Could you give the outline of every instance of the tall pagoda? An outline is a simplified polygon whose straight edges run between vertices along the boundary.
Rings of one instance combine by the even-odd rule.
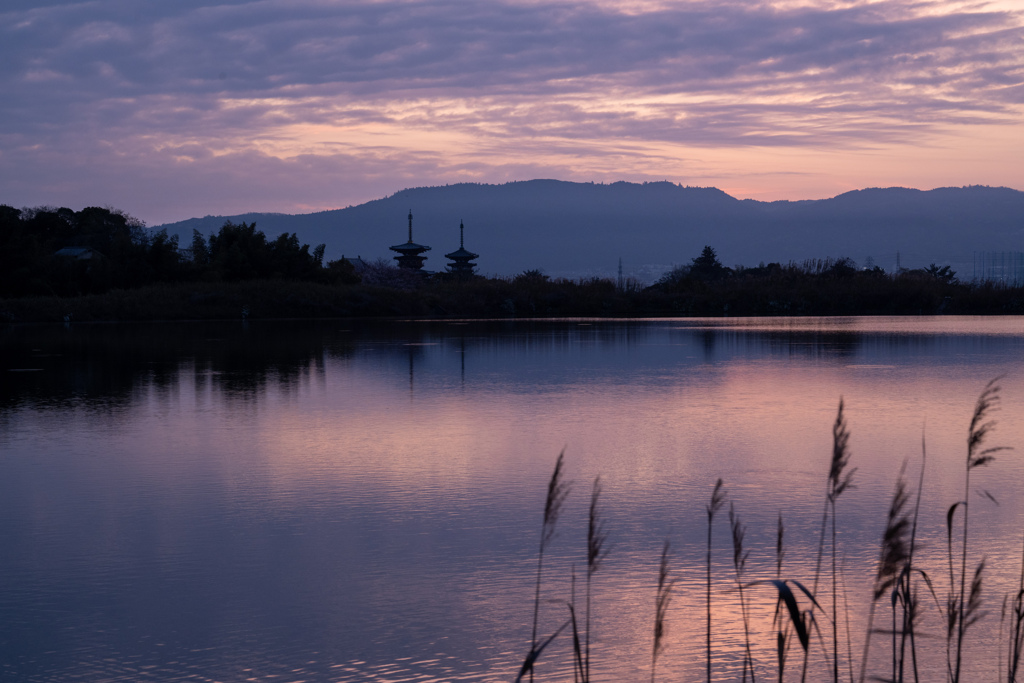
[[[476,267],[471,261],[479,257],[479,255],[469,251],[464,248],[464,225],[460,220],[460,249],[445,255],[445,257],[453,262],[446,267],[449,272],[461,278],[467,278],[472,276]]]
[[[400,254],[394,258],[400,268],[416,271],[421,271],[426,257],[422,256],[422,253],[431,249],[429,246],[420,245],[413,242],[412,237],[412,223],[413,217],[410,209],[408,217],[408,243],[389,247]]]

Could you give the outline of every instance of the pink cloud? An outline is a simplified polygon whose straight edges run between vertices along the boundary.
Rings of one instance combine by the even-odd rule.
[[[73,203],[67,197],[101,193],[119,206],[138,202],[140,215],[184,217],[195,212],[342,205],[418,182],[507,179],[511,169],[543,176],[607,178],[613,160],[625,179],[663,178],[685,180],[706,167],[722,178],[737,149],[778,150],[777,178],[810,177],[809,154],[910,154],[943,145],[985,147],[992,168],[1006,168],[1015,147],[989,144],[1000,126],[1009,140],[1023,138],[1024,30],[1021,13],[895,0],[852,6],[778,7],[706,0],[624,10],[587,2],[469,4],[453,0],[320,3],[275,1],[138,5],[130,13],[121,2],[98,0],[90,3],[14,4],[0,15],[0,82],[7,98],[0,114],[0,177],[9,203]],[[817,167],[837,184],[843,183],[824,161]],[[1024,183],[1019,171],[998,184]],[[923,174],[899,184],[924,184]]]

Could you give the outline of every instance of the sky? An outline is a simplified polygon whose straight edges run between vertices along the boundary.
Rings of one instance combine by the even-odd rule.
[[[828,0],[622,0],[430,0],[90,1],[4,0],[0,16],[0,202],[15,206],[115,206],[153,225],[197,216],[262,211],[301,213],[358,204],[410,187],[461,182],[497,183],[542,178],[592,182],[667,180],[685,185],[716,186],[737,197],[767,200],[822,198],[869,186],[937,187],[980,184],[1024,188],[1024,0],[985,2],[890,0],[845,3]]]

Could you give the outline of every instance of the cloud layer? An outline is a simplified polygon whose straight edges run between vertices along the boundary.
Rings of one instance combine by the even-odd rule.
[[[673,3],[403,1],[332,2],[326,0],[150,3],[139,0],[97,0],[77,3],[15,3],[0,15],[0,175],[8,203],[131,203],[130,197],[152,196],[129,209],[156,220],[242,209],[296,210],[342,205],[414,184],[469,179],[493,181],[537,175],[598,179],[664,177],[674,180],[739,178],[757,192],[755,177],[830,174],[841,159],[879,159],[937,148],[991,170],[997,184],[1024,185],[1006,155],[1024,150],[1024,22],[1020,13],[992,6],[886,0],[869,3],[782,4],[701,0]],[[918,163],[934,163],[925,151]]]

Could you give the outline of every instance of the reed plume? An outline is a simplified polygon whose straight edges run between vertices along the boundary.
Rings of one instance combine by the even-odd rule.
[[[921,576],[938,605],[938,599],[927,572],[917,567],[914,562],[917,528],[927,460],[926,443],[922,432],[922,457],[917,490],[910,531],[908,555],[896,586],[896,596],[902,607],[902,626],[900,631],[899,660],[899,672],[893,676],[899,681],[904,681],[907,644],[909,640],[912,661],[914,680],[919,680],[916,646],[916,627],[919,614],[919,606],[917,585],[914,581],[915,572]],[[894,657],[896,656],[894,644]]]
[[[905,464],[898,477],[895,490],[888,511],[886,527],[881,541],[878,565],[872,589],[872,600],[869,610],[868,625],[863,654],[860,681],[864,681],[867,667],[871,638],[874,631],[873,622],[877,601],[893,587],[902,573],[909,555],[909,535],[911,527],[911,521],[906,512],[909,496],[904,476]]]
[[[836,503],[839,497],[847,490],[853,488],[852,478],[857,468],[849,469],[850,455],[848,446],[849,434],[844,415],[844,402],[841,397],[833,429],[833,449],[827,483],[813,587],[813,593],[817,596],[825,543],[826,529],[831,518],[832,621],[833,635],[833,682],[838,683],[839,652],[838,643],[838,580],[837,560]],[[809,651],[805,649],[802,681],[806,680]]]
[[[973,625],[987,614],[981,610],[982,604],[982,599],[981,595],[982,591],[983,578],[986,565],[986,560],[983,558],[976,567],[970,586],[969,596],[967,605],[963,613],[964,631]]]
[[[967,441],[967,454],[965,469],[964,498],[952,505],[947,512],[947,529],[950,566],[950,596],[947,602],[947,665],[953,683],[959,683],[961,674],[963,643],[967,628],[981,617],[968,614],[970,607],[970,599],[974,597],[975,580],[980,597],[981,576],[984,566],[984,560],[979,564],[972,581],[970,598],[966,592],[967,559],[968,555],[970,482],[971,472],[976,468],[989,464],[995,460],[995,453],[1009,449],[1005,446],[984,448],[985,442],[997,423],[989,417],[999,408],[1001,376],[993,379],[987,384],[977,399],[970,424]],[[963,507],[963,513],[959,588],[954,590],[955,583],[952,562],[952,522],[958,507]],[[950,663],[950,645],[955,632],[956,640],[955,664]],[[987,497],[994,499],[986,492]]]
[[[563,478],[564,454],[564,448],[559,455],[552,475],[549,481],[544,511],[539,549],[532,633],[531,640],[531,650],[524,665],[523,672],[529,670],[531,683],[533,679],[533,665],[543,649],[555,636],[548,638],[542,645],[538,647],[537,637],[543,562],[545,550],[554,538],[558,519],[563,503],[568,495],[570,486]],[[569,622],[565,623],[555,634],[560,633]]]
[[[835,683],[839,682],[838,608],[837,587],[838,589],[837,560],[836,502],[840,495],[851,486],[852,477],[857,468],[848,469],[850,456],[848,448],[849,434],[843,414],[843,402],[841,398],[836,420],[833,426],[833,455],[830,466],[828,499],[831,510],[831,527],[832,541],[831,545],[832,593],[833,651],[833,679]]]
[[[586,683],[590,682],[590,668],[591,658],[590,651],[591,629],[591,586],[592,578],[599,568],[607,552],[605,545],[607,538],[604,521],[601,516],[598,505],[601,492],[600,476],[594,480],[589,511],[587,546],[586,618],[585,623],[586,630],[582,680]]]
[[[651,683],[655,681],[656,666],[658,657],[664,647],[664,638],[666,634],[666,627],[665,618],[671,599],[671,593],[676,580],[669,577],[670,542],[666,540],[663,547],[659,571],[659,577],[656,598],[656,609],[654,627],[654,638],[652,654]]]

